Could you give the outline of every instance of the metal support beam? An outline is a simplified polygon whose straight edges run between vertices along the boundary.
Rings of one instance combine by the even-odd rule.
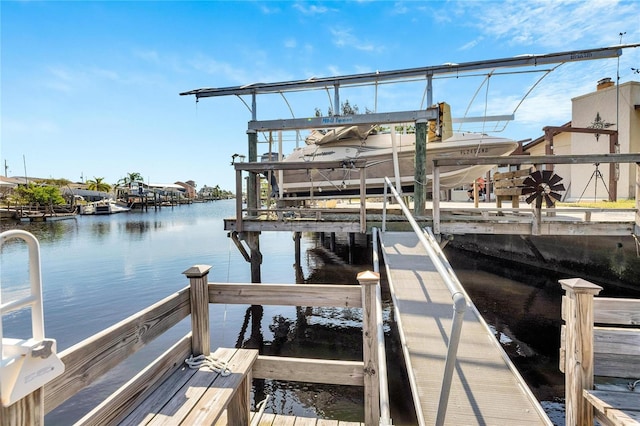
[[[432,159],[434,165],[441,166],[464,165],[498,165],[539,164],[586,164],[598,162],[601,163],[636,163],[640,162],[640,153],[631,153],[629,154],[598,154],[576,155],[529,156],[529,155],[504,156],[480,157],[460,157],[456,158],[452,157],[448,158]]]
[[[252,121],[248,122],[248,129],[254,131],[290,130],[327,128],[343,126],[363,125],[370,124],[404,123],[413,122],[421,120],[435,120],[438,116],[438,107],[430,107],[425,110],[407,111],[384,113],[361,114],[344,116],[313,117],[309,118],[267,120],[259,121]]]

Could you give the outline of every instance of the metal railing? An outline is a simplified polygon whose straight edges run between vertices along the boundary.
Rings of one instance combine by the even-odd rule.
[[[452,268],[441,249],[430,228],[421,229],[408,208],[390,181],[388,177],[385,178],[383,205],[382,232],[386,231],[386,215],[388,187],[398,203],[416,235],[439,273],[452,296],[453,302],[453,317],[440,395],[437,413],[436,425],[444,425],[450,392],[453,373],[455,366],[465,311],[469,303],[460,283]]]
[[[380,425],[392,425],[390,410],[386,361],[382,312],[382,300],[380,283],[376,288],[376,302],[377,344],[378,359],[379,381],[380,409]],[[379,267],[378,244],[377,240],[378,236],[378,228],[372,228],[373,256],[373,264],[374,272],[379,273]]]

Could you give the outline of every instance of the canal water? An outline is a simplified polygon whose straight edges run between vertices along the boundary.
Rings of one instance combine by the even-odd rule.
[[[188,285],[182,272],[196,264],[212,265],[209,282],[250,282],[250,268],[223,229],[223,219],[235,215],[235,200],[227,200],[106,216],[81,216],[75,219],[48,223],[25,223],[3,222],[0,230],[20,228],[33,233],[40,241],[43,280],[46,336],[56,339],[59,352],[116,323]],[[556,276],[550,277],[464,251],[447,249],[447,255],[464,286],[540,400],[553,401],[563,395],[563,380],[557,368],[560,308],[560,292]],[[262,354],[354,360],[362,359],[362,346],[359,309],[351,309],[224,305],[211,306],[212,346],[260,348]],[[356,250],[353,266],[345,262],[349,255],[345,246],[339,246],[335,257],[314,234],[302,235],[301,265],[294,264],[294,243],[291,232],[264,232],[259,238],[263,254],[262,281],[266,283],[356,283],[356,273],[370,268],[371,256],[368,249]],[[267,412],[355,421],[363,421],[363,389],[341,386],[327,386],[265,380],[255,381],[252,405],[270,395]],[[188,331],[191,323],[186,319],[91,386],[46,416],[47,425],[67,425],[78,419]],[[388,295],[384,296],[393,424],[413,424],[406,377]],[[22,296],[28,287],[28,257],[24,243],[8,243],[2,249],[0,272],[3,302]],[[30,317],[26,309],[2,318],[5,337],[30,337]]]

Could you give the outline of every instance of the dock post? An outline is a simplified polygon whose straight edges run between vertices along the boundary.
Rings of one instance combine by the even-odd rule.
[[[10,426],[18,426],[26,424],[27,421],[30,426],[44,426],[44,420],[43,388],[39,388],[8,407],[0,406],[0,424]]]
[[[247,182],[247,187],[246,191],[247,197],[247,204],[248,216],[253,216],[257,215],[258,201],[257,191],[260,189],[257,184],[257,173],[249,171],[249,176]],[[248,138],[248,162],[257,162],[257,140],[258,138],[256,130],[247,130]]]
[[[300,265],[301,261],[301,232],[297,231],[295,232],[294,233],[294,237],[295,257],[295,263],[296,265]]]
[[[611,163],[608,165],[609,169],[609,202],[617,202],[617,183],[618,179],[617,176],[619,173],[619,163]],[[609,152],[613,154],[619,153],[618,133],[616,132],[608,135],[609,137],[609,143],[610,147]]]
[[[636,230],[635,234],[636,236],[640,235],[640,163],[636,163]]]
[[[331,232],[330,235],[329,246],[330,244],[330,250],[334,253],[335,253],[336,247],[336,236],[335,232]]]
[[[349,264],[353,264],[354,260],[355,240],[355,235],[353,232],[349,232],[351,233],[348,233],[348,237],[349,257]]]
[[[365,425],[378,425],[380,422],[380,381],[378,345],[377,322],[376,293],[380,292],[379,288],[380,274],[376,272],[365,271],[358,274],[357,279],[362,289],[363,323],[363,350],[364,372],[364,387]]]
[[[564,363],[565,385],[565,414],[567,426],[593,426],[593,410],[583,396],[583,389],[593,389],[593,362],[594,358],[593,337],[593,324],[594,320],[593,305],[593,299],[603,288],[582,279],[565,279],[559,281],[566,294],[563,303],[562,315],[566,325],[565,330],[565,359]]]
[[[433,173],[433,184],[432,207],[433,231],[437,238],[439,239],[441,234],[440,223],[440,168],[434,160]]]
[[[417,121],[415,128],[416,139],[415,148],[415,160],[414,183],[414,216],[424,216],[425,212],[426,192],[426,168],[427,154],[426,150],[427,140],[427,121]]]
[[[182,273],[189,278],[190,284],[191,326],[192,324],[192,354],[195,356],[203,354],[207,356],[211,353],[210,346],[209,311],[208,282],[208,274],[211,268],[209,265],[195,265]]]
[[[251,283],[261,283],[261,270],[262,256],[260,251],[260,247],[259,240],[260,232],[245,232],[245,240],[250,249],[251,277]]]
[[[360,170],[360,233],[366,233],[367,228],[366,223],[366,168],[362,167]]]

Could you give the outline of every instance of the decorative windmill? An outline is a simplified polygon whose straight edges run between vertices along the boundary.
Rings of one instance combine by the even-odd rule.
[[[556,191],[565,191],[564,185],[560,182],[563,178],[549,170],[542,171],[533,171],[523,182],[524,187],[522,191],[523,196],[529,194],[525,201],[530,205],[535,199],[536,203],[535,207],[539,209],[542,207],[542,203],[543,197],[546,202],[547,207],[552,207],[555,203],[561,199],[561,195]]]

